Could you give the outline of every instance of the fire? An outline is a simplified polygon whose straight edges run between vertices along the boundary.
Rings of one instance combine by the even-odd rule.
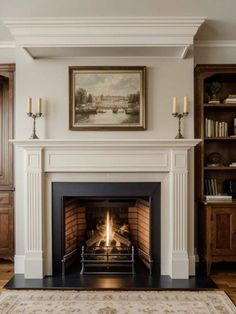
[[[109,210],[107,210],[106,221],[106,246],[109,246],[111,238],[111,233],[112,223],[110,218],[110,214]]]

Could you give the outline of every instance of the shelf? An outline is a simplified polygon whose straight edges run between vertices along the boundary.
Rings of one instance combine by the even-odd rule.
[[[218,166],[214,166],[210,167],[204,167],[204,170],[212,170],[210,171],[219,170],[225,170],[229,171],[232,170],[236,170],[236,167],[221,166],[217,167]]]
[[[204,137],[204,141],[235,141],[236,139],[236,137]]]
[[[236,104],[204,104],[203,106],[204,108],[217,109],[236,109]]]
[[[208,202],[205,200],[201,200],[201,203],[205,204],[203,205],[214,206],[219,206],[217,205],[222,206],[222,205],[225,206],[235,206],[236,204],[236,200],[234,199],[231,200],[233,201],[216,201],[212,202],[208,201]]]

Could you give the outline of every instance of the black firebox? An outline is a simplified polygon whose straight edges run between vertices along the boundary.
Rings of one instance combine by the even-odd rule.
[[[80,265],[81,275],[92,274],[102,274],[106,273],[117,274],[135,274],[135,260],[142,262],[149,270],[150,274],[160,274],[160,182],[113,182],[99,183],[81,182],[77,183],[71,182],[56,182],[52,184],[52,212],[53,266],[53,275],[61,274],[65,275],[65,270],[71,263],[75,262]]]

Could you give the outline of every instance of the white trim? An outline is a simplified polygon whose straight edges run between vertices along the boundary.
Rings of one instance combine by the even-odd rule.
[[[24,274],[25,272],[25,255],[15,255],[14,260],[14,272],[17,274]]]
[[[16,44],[15,41],[0,41],[0,49],[11,48],[16,48]]]
[[[40,17],[36,18],[4,18],[3,22],[9,29],[11,33],[16,40],[18,46],[25,48],[36,47],[42,48],[47,47],[120,47],[180,47],[184,51],[180,54],[184,57],[189,46],[193,44],[193,39],[202,23],[205,21],[205,17],[75,17],[45,18]]]
[[[194,42],[194,46],[196,47],[213,48],[218,47],[218,48],[222,47],[222,48],[226,47],[230,47],[235,48],[236,46],[236,40],[197,40]]]
[[[185,58],[190,47],[190,45],[186,45],[183,50],[181,54],[180,53],[180,58],[182,59],[186,59]]]
[[[193,147],[200,143],[202,139],[111,139],[113,140],[105,139],[98,140],[80,139],[40,139],[34,140],[28,139],[24,140],[18,139],[11,140],[11,142],[18,146],[26,148],[33,147],[45,147],[43,148],[51,147],[77,147],[81,148],[86,147],[86,148],[91,147],[89,148],[103,147],[103,148],[107,147],[112,148],[112,147],[125,148],[135,147],[144,149],[145,147],[149,148],[150,147]]]

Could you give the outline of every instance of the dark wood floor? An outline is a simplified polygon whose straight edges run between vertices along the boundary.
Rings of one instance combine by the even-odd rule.
[[[224,264],[213,268],[211,278],[220,290],[224,290],[228,294],[236,305],[236,269],[235,264],[230,265]],[[180,280],[175,281],[171,280],[168,276],[163,276],[162,280],[159,277],[159,289],[165,289],[172,288],[179,289],[183,288],[190,289],[194,289],[194,285],[197,288],[201,288],[201,286],[204,282],[200,279],[198,281],[194,280],[190,280],[188,286],[185,282],[185,288]],[[4,287],[7,283],[13,276],[13,264],[4,261],[0,261],[0,289]],[[119,279],[119,276],[114,282],[114,276],[113,279],[107,277],[99,283],[103,282],[103,288],[108,288],[111,284],[111,280],[119,288],[124,288],[124,281]],[[35,288],[41,281],[36,282],[28,280],[27,284],[28,288]],[[18,275],[18,280],[16,277],[16,283],[21,284],[25,281],[22,275]],[[87,277],[87,283],[94,281],[94,275],[92,279]],[[47,284],[52,284],[51,280],[52,279],[48,278]],[[84,285],[86,285],[86,281],[85,279]],[[157,278],[156,280],[156,284],[157,286]],[[40,284],[42,286],[42,280]],[[126,282],[128,282],[126,277]],[[70,279],[68,283],[69,286]],[[210,281],[209,286],[210,288]],[[72,284],[73,287],[73,281]],[[96,282],[93,283],[96,284]]]
[[[0,290],[2,289],[11,278],[14,274],[13,267],[13,263],[4,261],[5,260],[0,260]]]
[[[236,263],[218,263],[214,265],[213,265],[211,273],[211,278],[216,284],[218,288],[225,291],[234,303],[236,306]]]

